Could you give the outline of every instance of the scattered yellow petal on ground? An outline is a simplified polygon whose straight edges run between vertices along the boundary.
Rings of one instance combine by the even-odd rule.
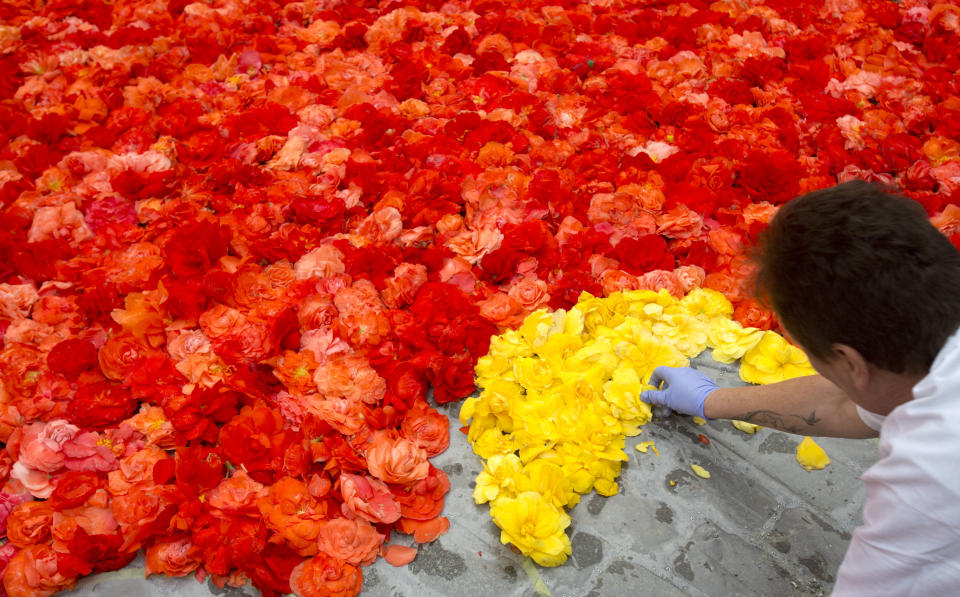
[[[731,420],[731,424],[736,428],[741,431],[748,434],[754,434],[757,430],[762,428],[762,426],[747,422],[738,420]]]
[[[706,419],[703,418],[698,416],[695,416],[691,418],[693,422],[694,423],[699,426],[703,426],[707,423]]]
[[[806,436],[797,448],[796,455],[797,461],[808,471],[816,469],[823,469],[830,463],[830,459],[824,450],[810,437]]]
[[[652,449],[655,454],[659,457],[659,453],[656,448],[654,441],[645,441],[637,444],[635,448],[638,452],[647,453],[648,449]]]
[[[709,479],[712,475],[706,469],[700,466],[695,464],[691,464],[690,466],[693,471],[697,476],[705,479]]]

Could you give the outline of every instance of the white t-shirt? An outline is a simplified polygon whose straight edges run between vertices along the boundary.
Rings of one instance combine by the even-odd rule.
[[[914,399],[895,408],[884,420],[861,416],[868,425],[882,423],[878,448],[880,459],[861,476],[867,489],[863,516],[864,524],[856,529],[838,573],[833,595],[837,597],[922,596],[960,595],[960,334],[958,330],[947,342],[938,355],[928,375],[913,388]]]

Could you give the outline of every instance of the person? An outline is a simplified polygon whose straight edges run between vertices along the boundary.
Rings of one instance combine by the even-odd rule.
[[[710,378],[691,368],[656,368],[650,383],[660,388],[641,393],[642,400],[681,413],[711,419],[738,419],[797,434],[853,438],[879,437],[879,460],[862,475],[866,491],[862,525],[856,529],[837,574],[834,596],[916,595],[960,595],[960,315],[960,252],[930,223],[922,206],[888,188],[860,181],[852,181],[801,196],[782,206],[761,238],[757,260],[756,294],[775,311],[783,329],[806,353],[818,374],[764,386],[719,389]]]

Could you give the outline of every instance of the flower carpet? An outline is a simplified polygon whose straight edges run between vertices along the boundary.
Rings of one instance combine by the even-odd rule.
[[[932,1],[625,2],[371,1],[8,0],[0,6],[0,476],[1,589],[11,596],[55,594],[84,575],[121,568],[143,549],[149,573],[210,578],[222,586],[251,583],[265,594],[356,595],[362,588],[362,567],[379,557],[404,566],[417,550],[390,539],[401,533],[427,544],[458,523],[441,515],[450,480],[429,461],[449,444],[447,419],[429,405],[465,399],[485,377],[482,358],[526,326],[571,313],[592,297],[668,307],[686,304],[686,326],[650,329],[683,354],[704,341],[733,351],[741,329],[776,330],[775,317],[751,298],[749,248],[783,201],[854,177],[896,185],[925,208],[936,226],[960,247],[960,6]],[[703,323],[689,305],[706,290],[723,295],[724,324]],[[778,336],[764,334],[758,345],[794,367],[801,361]],[[642,405],[631,402],[615,414],[624,432],[642,421]],[[625,393],[643,374],[613,371],[611,381]],[[612,494],[613,477],[592,474],[591,487]],[[557,471],[539,464],[534,481],[549,487]],[[539,363],[525,360],[519,369],[536,387]],[[758,380],[770,373],[770,359],[752,365]],[[504,522],[532,503],[493,513]],[[574,472],[566,482],[590,490]]]

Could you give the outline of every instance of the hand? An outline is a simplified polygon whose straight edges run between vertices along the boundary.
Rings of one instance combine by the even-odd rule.
[[[704,404],[707,397],[719,387],[710,378],[696,370],[688,367],[682,368],[674,368],[662,366],[656,368],[650,378],[649,383],[659,389],[663,383],[662,389],[650,390],[641,393],[640,399],[652,405],[661,405],[673,411],[706,419],[704,412]]]

